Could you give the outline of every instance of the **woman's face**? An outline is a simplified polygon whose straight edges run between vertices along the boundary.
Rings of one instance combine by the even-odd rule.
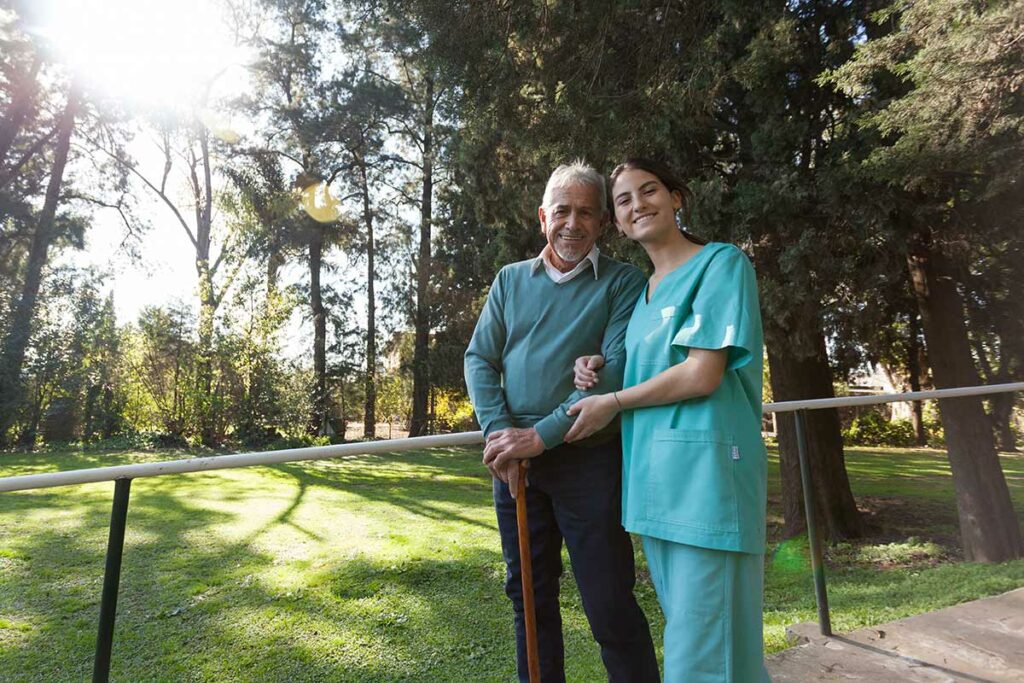
[[[662,239],[672,231],[678,231],[674,213],[683,205],[679,191],[670,193],[666,187],[654,174],[638,169],[629,169],[622,172],[615,181],[612,191],[615,219],[618,229],[631,239],[642,242]]]

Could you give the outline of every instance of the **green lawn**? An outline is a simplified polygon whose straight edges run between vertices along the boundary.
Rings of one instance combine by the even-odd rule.
[[[502,589],[503,569],[487,479],[474,449],[449,449],[133,481],[111,679],[123,681],[509,681],[514,675],[510,609]],[[955,507],[946,463],[940,451],[848,449],[848,469],[874,535],[868,542],[836,546],[829,551],[829,586],[834,628],[844,631],[1024,586],[1024,561],[991,566],[957,563]],[[7,681],[82,681],[91,673],[112,483],[0,494],[0,679]],[[766,637],[770,651],[784,648],[786,625],[816,618],[805,542],[772,542],[767,558]],[[563,594],[568,674],[571,681],[596,681],[605,678],[571,576],[565,577]],[[60,453],[0,456],[0,476],[182,457],[174,453]],[[1024,457],[1004,456],[1004,466],[1019,510],[1024,511]],[[637,592],[660,638],[661,620],[639,551],[641,574]],[[778,479],[771,481],[770,537],[777,538]]]

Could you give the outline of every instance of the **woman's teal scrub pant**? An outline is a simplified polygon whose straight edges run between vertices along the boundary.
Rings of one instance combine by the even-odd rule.
[[[681,544],[647,536],[641,536],[649,569],[666,621],[664,636],[664,683],[761,683],[770,681],[763,659],[763,622],[762,618],[764,561],[763,555],[716,550]]]

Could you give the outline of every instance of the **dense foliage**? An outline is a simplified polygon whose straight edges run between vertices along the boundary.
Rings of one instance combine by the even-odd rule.
[[[773,400],[831,396],[834,385],[876,370],[900,390],[1024,379],[1024,298],[1020,297],[1024,166],[1024,5],[1007,0],[733,2],[453,3],[434,0],[220,0],[237,44],[247,49],[247,91],[222,97],[208,82],[194,101],[170,113],[113,101],[78,77],[33,25],[34,4],[0,4],[0,438],[7,446],[149,434],[162,443],[262,446],[288,438],[343,438],[347,424],[361,422],[368,437],[382,421],[418,433],[472,427],[460,362],[486,290],[501,264],[535,255],[542,244],[535,209],[552,166],[577,156],[605,169],[628,153],[663,156],[688,177],[697,198],[693,213],[681,217],[696,234],[741,245],[759,272]],[[146,242],[157,223],[189,240],[196,281],[192,300],[147,307],[132,322],[117,324],[111,272],[68,267],[103,215],[115,215],[128,253]],[[941,419],[957,477],[999,480],[995,448],[1016,449],[1021,404],[1008,394],[983,407],[980,401],[944,404]],[[808,420],[815,484],[828,493],[821,517],[833,537],[856,537],[862,528],[845,473],[840,419],[821,410]],[[779,419],[786,518],[795,534],[802,520],[792,422]],[[861,442],[927,443],[928,427],[919,409],[908,427],[861,420],[848,435]],[[608,232],[601,249],[647,269],[642,252]],[[144,140],[156,141],[156,166],[136,151]],[[298,328],[302,351],[283,337]],[[956,463],[977,463],[990,469],[972,473]]]

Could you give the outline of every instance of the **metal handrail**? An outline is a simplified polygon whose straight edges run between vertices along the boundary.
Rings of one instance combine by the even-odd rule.
[[[482,431],[367,442],[363,442],[280,450],[221,455],[165,461],[6,477],[0,478],[0,492],[5,492],[128,479],[200,472],[243,467],[337,458],[348,456],[389,453],[420,449],[472,445],[484,442]]]
[[[114,480],[115,487],[107,551],[93,679],[94,683],[108,681],[130,486],[132,479],[235,468],[432,448],[474,445],[484,442],[482,431],[389,440],[215,456],[0,478],[0,492],[20,491]],[[994,385],[892,394],[781,402],[764,404],[763,413],[795,412],[797,444],[820,629],[823,635],[832,635],[824,570],[822,544],[817,532],[814,497],[806,438],[806,411],[811,410],[933,399],[952,398],[1024,391],[1024,382]]]
[[[388,453],[419,449],[474,445],[484,442],[482,431],[460,433],[280,450],[222,455],[49,473],[0,477],[0,493],[97,482],[199,472],[242,467],[336,458],[347,456]],[[948,398],[1024,391],[1024,382],[984,386],[853,397],[844,397],[768,403],[763,405],[763,413],[778,413],[943,398]]]
[[[897,402],[912,402],[921,400],[979,396],[1000,393],[1009,393],[1024,390],[1024,382],[1018,382],[979,386],[885,394],[790,401],[764,404],[764,413],[772,412],[777,413],[832,408],[850,407]]]

